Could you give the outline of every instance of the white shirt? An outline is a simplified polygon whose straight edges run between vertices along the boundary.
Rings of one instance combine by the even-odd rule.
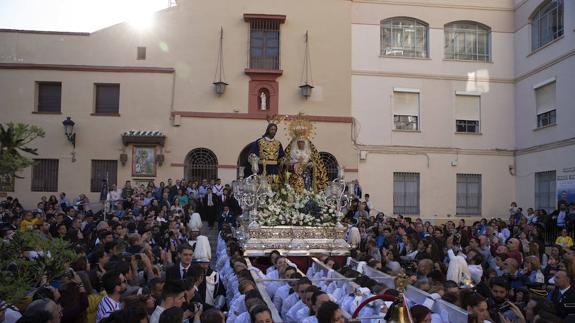
[[[160,315],[161,317],[162,312],[166,310],[166,309],[158,305],[150,317],[149,323],[159,323]]]
[[[282,303],[281,313],[281,317],[285,319],[288,312],[294,304],[296,304],[299,300],[298,294],[295,292],[291,294],[290,294],[287,299],[285,299]]]
[[[121,309],[121,303],[116,301],[110,297],[108,296],[104,296],[100,301],[98,307],[96,315],[96,323],[100,322],[103,319],[109,317],[112,312],[117,311]]]
[[[284,318],[287,322],[297,322],[297,314],[300,309],[304,307],[306,307],[308,306],[304,304],[302,300],[299,300],[296,304],[291,307]]]
[[[310,316],[310,312],[308,306],[307,308],[307,304],[306,306],[297,311],[296,315],[296,319],[298,322],[309,316]]]
[[[289,296],[290,285],[286,284],[277,289],[273,298],[273,302],[275,306],[278,310],[281,310],[283,301]]]

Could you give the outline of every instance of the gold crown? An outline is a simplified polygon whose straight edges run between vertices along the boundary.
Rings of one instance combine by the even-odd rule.
[[[286,118],[288,116],[277,115],[277,114],[275,115],[268,115],[267,114],[266,119],[268,123],[272,123],[278,125],[282,123]]]
[[[302,113],[290,119],[288,129],[289,136],[293,139],[306,139],[311,140],[315,134],[315,128],[309,119],[305,118]]]

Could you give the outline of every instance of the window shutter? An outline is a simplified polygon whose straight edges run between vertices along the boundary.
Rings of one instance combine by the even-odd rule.
[[[120,88],[119,84],[97,84],[96,87],[96,113],[112,113],[116,114],[119,113],[119,102]]]
[[[461,120],[480,121],[480,96],[470,95],[456,95],[456,105],[455,110],[456,120]]]
[[[38,84],[38,103],[37,112],[61,112],[61,83],[57,82],[42,82]]]
[[[538,115],[556,109],[555,98],[556,82],[552,82],[548,84],[535,89],[536,99],[536,112]]]
[[[399,92],[395,91],[393,95],[393,111],[394,115],[402,115],[419,116],[419,93],[403,92]]]

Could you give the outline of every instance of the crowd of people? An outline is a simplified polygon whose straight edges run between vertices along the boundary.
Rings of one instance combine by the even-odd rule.
[[[268,269],[252,265],[243,255],[242,244],[233,236],[242,210],[230,185],[222,185],[220,180],[194,182],[168,180],[157,185],[151,180],[147,186],[132,187],[130,180],[119,189],[113,185],[101,195],[101,203],[90,203],[83,193],[71,202],[66,195],[43,197],[34,209],[26,209],[15,198],[9,197],[0,203],[0,239],[7,244],[19,232],[32,232],[43,239],[64,239],[78,255],[63,275],[33,288],[22,305],[0,302],[0,322],[134,322],[271,323],[276,312],[284,322],[327,323],[344,321],[344,314],[354,310],[353,302],[345,305],[345,295],[335,295],[328,285],[313,281],[314,272],[297,266],[278,252],[271,252]],[[554,213],[529,209],[525,212],[514,203],[504,217],[468,223],[462,218],[439,225],[399,215],[388,216],[374,210],[368,194],[362,196],[361,189],[354,189],[352,202],[344,211],[345,238],[351,246],[351,257],[389,275],[406,274],[414,287],[454,304],[468,312],[471,322],[575,322],[575,291],[571,286],[575,273],[575,252],[572,239],[575,220],[575,206],[562,203]],[[326,257],[319,257],[325,265],[354,280],[373,294],[398,295],[398,290],[364,276],[343,265],[340,259]],[[442,322],[428,307],[416,305],[410,309],[414,322]],[[554,241],[546,241],[545,231],[552,227],[562,231]],[[258,279],[265,288],[258,288]],[[212,246],[216,252],[212,259]]]

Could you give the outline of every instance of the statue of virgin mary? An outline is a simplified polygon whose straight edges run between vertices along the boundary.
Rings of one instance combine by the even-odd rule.
[[[319,153],[311,141],[310,138],[313,132],[313,126],[310,121],[301,116],[299,116],[290,121],[289,130],[292,139],[286,149],[285,154],[288,160],[287,164],[288,170],[287,181],[292,188],[297,192],[301,192],[305,190],[312,191],[316,193],[323,191],[327,185],[327,174]]]

